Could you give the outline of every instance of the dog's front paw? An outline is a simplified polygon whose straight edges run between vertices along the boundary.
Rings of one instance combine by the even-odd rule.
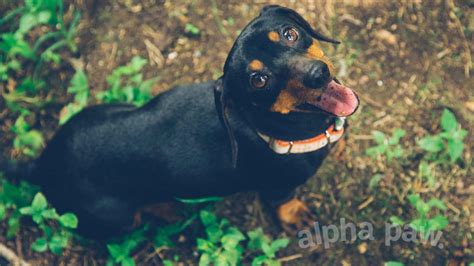
[[[300,230],[304,228],[309,226],[316,221],[316,216],[312,214],[309,208],[301,201],[295,198],[278,207],[277,211],[277,215],[279,219],[284,230],[288,232],[291,232],[295,230]]]

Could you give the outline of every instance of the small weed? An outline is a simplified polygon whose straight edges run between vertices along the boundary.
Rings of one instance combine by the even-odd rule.
[[[0,181],[0,221],[8,218],[7,223],[8,227],[7,234],[7,238],[12,238],[19,231],[20,227],[20,219],[22,215],[19,210],[23,207],[28,206],[38,189],[24,181],[18,185],[14,185],[6,180],[2,178]]]
[[[72,236],[68,229],[76,229],[78,225],[78,218],[72,213],[66,213],[62,215],[59,215],[54,208],[49,208],[47,200],[41,192],[38,192],[33,199],[30,206],[26,206],[20,209],[20,213],[25,216],[31,216],[32,220],[36,223],[43,232],[43,237],[39,238],[32,244],[31,248],[37,252],[44,252],[48,250],[58,255],[62,255],[62,250],[67,247]],[[57,227],[50,226],[48,222],[55,222],[57,223]]]
[[[16,135],[14,139],[13,144],[14,149],[23,154],[29,157],[35,157],[40,151],[44,144],[44,140],[43,135],[39,131],[31,129],[29,124],[25,120],[25,115],[20,115],[17,119],[14,125],[11,129]]]
[[[200,211],[200,220],[205,227],[206,239],[202,238],[197,238],[197,249],[201,255],[199,261],[199,266],[208,265],[238,265],[242,258],[243,248],[238,244],[245,239],[245,236],[241,233],[239,229],[230,225],[227,219],[222,219],[219,221],[215,214],[205,210]]]
[[[372,134],[373,138],[377,144],[376,146],[368,148],[365,153],[373,158],[380,156],[385,155],[388,161],[390,161],[394,158],[400,158],[404,155],[404,151],[400,143],[400,139],[405,136],[406,132],[401,129],[396,129],[393,133],[391,137],[388,137],[383,133],[379,131],[373,131]]]
[[[132,266],[136,265],[132,255],[133,251],[142,243],[146,240],[145,233],[148,230],[148,226],[144,226],[144,227],[124,237],[122,241],[107,244],[107,249],[109,253],[109,258],[106,265],[110,266],[118,264],[122,266]]]
[[[440,124],[443,131],[439,134],[425,137],[418,141],[418,145],[429,154],[429,160],[433,160],[438,163],[454,163],[462,157],[464,146],[463,139],[467,136],[467,131],[461,128],[452,112],[445,108],[440,120]]]
[[[67,47],[73,51],[77,50],[74,40],[74,34],[79,18],[79,13],[76,14],[68,29],[65,25],[63,17],[63,0],[52,0],[50,1],[25,1],[24,6],[11,11],[5,17],[0,20],[0,25],[14,19],[17,15],[21,15],[17,23],[10,22],[11,25],[17,25],[16,31],[4,33],[0,35],[0,49],[4,54],[0,59],[0,80],[8,80],[10,72],[16,72],[21,70],[21,60],[35,62],[35,72],[33,76],[36,81],[40,68],[43,62],[50,62],[59,63],[61,57],[57,52],[60,48]],[[49,26],[50,32],[43,35],[36,40],[32,47],[26,40],[29,32],[33,29],[41,25],[45,25]],[[51,42],[54,41],[41,52],[40,49],[47,41]]]
[[[90,94],[90,90],[88,84],[87,76],[85,74],[83,70],[78,70],[74,75],[71,81],[71,83],[68,89],[68,93],[74,94],[74,102],[70,103],[64,107],[61,111],[59,124],[61,125],[65,123],[76,114],[80,112],[83,108],[87,106],[88,101]]]
[[[105,91],[101,92],[97,95],[97,100],[107,103],[125,102],[132,103],[137,106],[141,106],[142,105],[152,98],[151,90],[153,85],[157,80],[157,78],[147,79],[149,80],[143,80],[143,74],[140,73],[141,69],[147,64],[148,61],[136,55],[129,64],[116,68],[107,78],[107,83],[109,84],[109,88]]]
[[[163,265],[166,266],[171,266],[178,265],[179,261],[179,259],[180,259],[178,255],[175,255],[173,258],[173,260],[164,259],[163,261]]]
[[[196,36],[200,34],[200,29],[194,25],[190,23],[187,23],[185,26],[185,27],[184,31],[189,34],[194,35]]]
[[[278,266],[282,264],[276,259],[276,255],[277,251],[288,246],[289,242],[289,239],[283,238],[272,241],[272,239],[264,234],[262,228],[258,228],[254,230],[247,233],[250,240],[248,244],[248,248],[254,251],[258,251],[263,254],[259,255],[252,260],[252,266],[262,265],[273,266]]]
[[[418,175],[421,180],[426,180],[427,183],[429,187],[434,187],[436,182],[434,167],[436,165],[430,164],[426,161],[421,161],[418,167]]]
[[[423,201],[420,196],[416,194],[413,194],[407,197],[410,203],[415,209],[417,214],[415,219],[408,222],[411,228],[420,233],[423,239],[427,239],[432,232],[436,230],[441,230],[445,228],[448,224],[448,219],[443,215],[437,215],[431,218],[428,217],[428,215],[433,208],[445,211],[446,207],[442,201],[438,199],[431,199],[427,202]],[[390,221],[394,224],[402,226],[406,223],[400,218],[395,216],[390,217]]]
[[[174,246],[174,243],[171,238],[172,237],[180,233],[181,232],[193,223],[197,216],[198,215],[194,215],[187,219],[186,221],[168,225],[157,229],[154,239],[154,243],[155,247],[164,247],[162,246],[170,247]]]

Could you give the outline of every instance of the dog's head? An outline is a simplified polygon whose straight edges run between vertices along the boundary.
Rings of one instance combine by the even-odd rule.
[[[340,84],[335,77],[334,66],[324,54],[320,47],[319,42],[340,43],[337,41],[326,37],[314,30],[306,20],[293,10],[284,7],[272,5],[263,8],[259,16],[246,26],[234,44],[224,66],[224,75],[218,82],[217,90],[219,94],[217,101],[221,117],[233,138],[226,116],[226,109],[229,103],[243,110],[252,122],[256,129],[274,137],[290,140],[296,140],[301,139],[312,132],[303,132],[317,128],[319,124],[329,123],[331,118],[352,115],[356,110],[359,103],[357,96],[352,90]]]

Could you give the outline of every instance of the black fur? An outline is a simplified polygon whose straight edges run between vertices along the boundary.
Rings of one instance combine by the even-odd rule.
[[[29,169],[21,174],[41,186],[47,197],[59,211],[72,211],[78,215],[80,228],[85,235],[98,238],[111,236],[132,225],[133,213],[142,206],[153,203],[171,201],[177,197],[190,198],[213,196],[223,196],[242,191],[251,190],[260,192],[264,200],[274,206],[285,202],[292,197],[295,189],[315,173],[328,153],[328,148],[304,154],[278,155],[268,148],[268,144],[258,137],[256,130],[284,140],[298,140],[321,134],[335,119],[324,112],[279,114],[268,110],[269,105],[274,102],[279,92],[290,77],[289,72],[291,59],[302,58],[313,37],[328,41],[334,41],[317,33],[294,11],[276,6],[269,6],[245,28],[233,47],[225,64],[223,77],[215,82],[176,87],[158,96],[139,109],[125,104],[92,106],[84,110],[59,129],[42,154]],[[252,90],[249,84],[248,62],[256,58],[263,61],[271,76],[269,87],[265,92]],[[300,30],[299,45],[291,48],[268,41],[267,34],[269,30],[279,31],[290,24]]]

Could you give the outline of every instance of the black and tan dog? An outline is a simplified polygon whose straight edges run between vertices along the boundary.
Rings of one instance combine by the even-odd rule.
[[[338,140],[344,132],[343,118],[354,113],[358,106],[358,98],[352,90],[338,83],[334,76],[334,68],[319,47],[319,41],[339,43],[318,33],[296,11],[278,6],[267,6],[241,33],[231,50],[225,64],[223,76],[217,81],[174,88],[158,96],[141,108],[123,104],[93,106],[82,111],[61,128],[38,159],[25,165],[9,166],[10,173],[20,175],[40,185],[48,198],[60,211],[72,211],[78,215],[82,231],[91,237],[104,237],[113,235],[130,226],[137,210],[151,204],[172,201],[176,198],[194,198],[225,195],[248,190],[258,191],[265,202],[274,207],[282,223],[291,224],[300,222],[300,217],[308,210],[302,202],[294,198],[294,189],[314,175],[328,153],[329,144]]]

